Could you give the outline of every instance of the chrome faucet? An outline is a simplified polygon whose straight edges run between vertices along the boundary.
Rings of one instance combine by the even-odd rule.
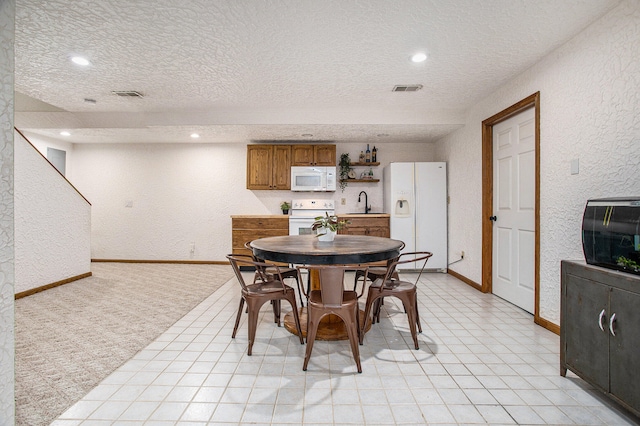
[[[358,198],[358,202],[361,202],[361,195],[364,194],[365,198],[365,214],[367,214],[371,209],[371,208],[368,204],[368,196],[366,192],[365,191],[361,191],[359,194]]]

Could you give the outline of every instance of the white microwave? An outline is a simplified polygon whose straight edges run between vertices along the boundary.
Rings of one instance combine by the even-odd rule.
[[[319,192],[336,191],[336,167],[298,166],[291,166],[291,191],[315,191]]]

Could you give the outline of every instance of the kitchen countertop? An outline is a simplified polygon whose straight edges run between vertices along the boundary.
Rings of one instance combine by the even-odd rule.
[[[382,213],[367,213],[369,214],[360,213],[356,214],[352,213],[339,213],[335,216],[345,217],[343,216],[354,217],[390,217],[390,214]],[[281,218],[283,217],[288,218],[289,215],[285,215],[281,214],[277,215],[260,214],[258,215],[231,215],[231,218]]]
[[[276,215],[263,214],[259,214],[257,215],[232,215],[229,217],[234,218],[288,218],[289,215],[280,214]]]
[[[349,213],[343,214],[339,213],[335,215],[342,217],[344,216],[353,217],[390,217],[390,214],[382,213],[366,213],[368,214],[360,213],[357,214],[353,213]]]

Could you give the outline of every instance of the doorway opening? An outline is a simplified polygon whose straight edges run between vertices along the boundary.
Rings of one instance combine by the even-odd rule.
[[[47,146],[47,158],[52,165],[64,176],[66,175],[66,151],[53,148]]]
[[[534,289],[534,322],[549,329],[549,324],[539,316],[540,242],[540,110],[540,92],[537,92],[522,100],[482,122],[482,159],[483,163],[482,172],[482,258],[482,279],[481,292],[488,293],[493,293],[493,270],[494,254],[493,250],[494,244],[493,238],[494,216],[494,143],[493,126],[533,106],[535,115],[534,166],[534,243],[533,281]]]

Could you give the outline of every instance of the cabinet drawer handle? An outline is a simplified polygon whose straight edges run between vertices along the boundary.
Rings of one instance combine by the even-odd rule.
[[[609,329],[611,333],[611,335],[616,336],[614,329],[614,324],[616,317],[616,313],[613,313],[610,319],[609,324]]]
[[[604,332],[605,331],[604,326],[604,321],[605,309],[603,309],[599,315],[599,320],[598,324],[601,330],[602,331]]]

